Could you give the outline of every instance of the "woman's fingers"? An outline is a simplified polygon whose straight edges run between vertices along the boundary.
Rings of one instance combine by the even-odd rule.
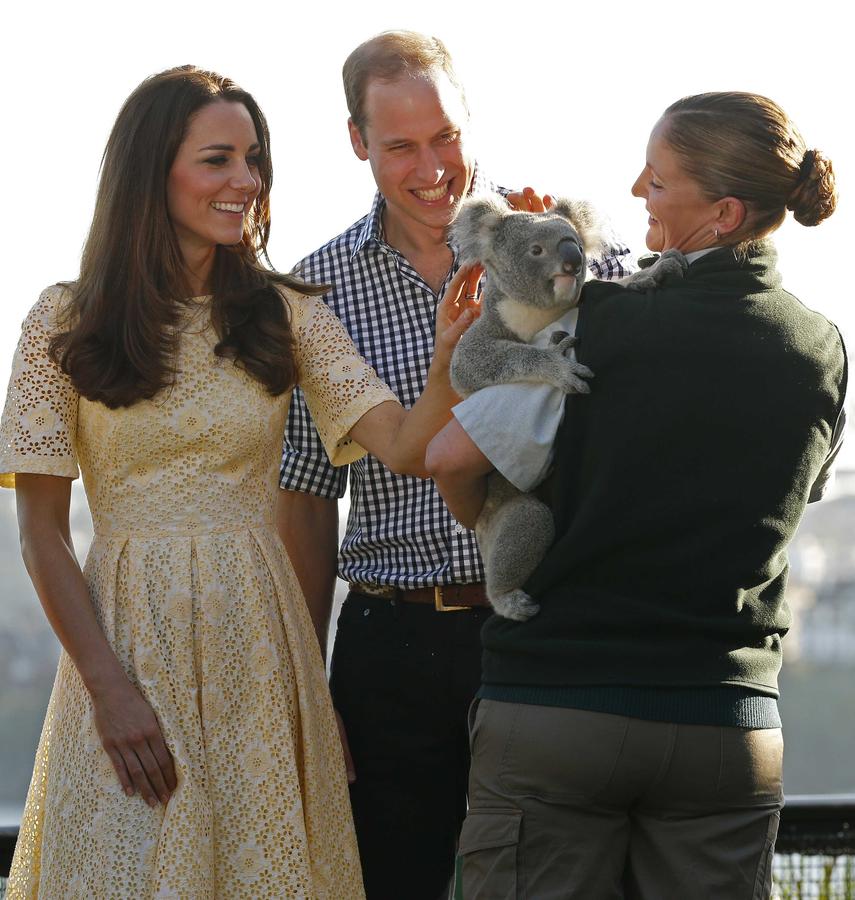
[[[177,784],[177,777],[172,757],[162,737],[162,735],[158,734],[158,739],[153,745],[150,740],[149,744],[156,759],[164,779],[165,784],[169,794],[175,791]]]
[[[105,744],[104,748],[115,770],[124,791],[126,795],[131,796],[135,793],[132,780],[129,774],[123,758],[117,748]]]
[[[126,793],[130,795],[138,792],[144,801],[153,807],[160,803],[167,804],[176,784],[173,762],[158,731],[157,736],[141,737],[131,742],[107,750]]]
[[[461,315],[465,310],[470,309],[476,314],[479,310],[478,286],[484,271],[484,267],[477,263],[473,263],[461,267],[450,282],[437,308],[437,336]]]
[[[480,307],[479,292],[480,283],[485,270],[483,266],[479,263],[474,263],[464,281],[464,292],[463,297],[466,308]]]
[[[462,335],[480,313],[480,305],[478,297],[478,285],[484,270],[479,263],[462,266],[452,279],[437,309],[435,336],[435,349],[432,364],[432,370],[447,372],[453,350]]]
[[[467,280],[472,270],[472,266],[461,266],[452,279],[445,291],[437,308],[437,317],[438,325],[442,317],[452,320],[456,318],[462,310],[460,303],[465,296]]]
[[[437,341],[438,345],[444,345],[449,351],[453,350],[462,335],[475,319],[475,313],[470,309],[465,309],[454,321],[450,322],[446,328],[438,336]]]
[[[154,807],[159,803],[159,797],[146,769],[146,762],[145,757],[151,755],[142,752],[143,748],[139,747],[139,753],[133,747],[125,746],[122,751],[123,759],[131,778],[135,790],[149,806]]]
[[[124,790],[129,795],[138,792],[149,805],[156,806],[158,802],[167,803],[177,784],[174,763],[167,747],[154,711],[150,705],[129,682],[114,684],[110,691],[93,698],[95,721],[104,748],[112,762]]]
[[[152,807],[157,804],[158,800],[166,806],[171,792],[167,787],[165,775],[157,758],[148,741],[142,741],[133,749],[142,767],[148,786],[147,791],[142,791],[143,797]]]

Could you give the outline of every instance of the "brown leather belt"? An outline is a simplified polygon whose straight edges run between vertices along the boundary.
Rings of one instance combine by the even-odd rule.
[[[436,610],[441,612],[461,610],[477,607],[489,607],[489,603],[483,583],[456,584],[412,589],[403,589],[388,585],[374,585],[362,583],[350,583],[349,588],[352,592],[401,602],[433,605]]]

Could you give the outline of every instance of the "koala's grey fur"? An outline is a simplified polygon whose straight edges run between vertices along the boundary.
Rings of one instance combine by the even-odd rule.
[[[514,212],[500,196],[472,198],[463,203],[452,230],[462,262],[481,261],[487,273],[481,304],[481,315],[460,339],[451,361],[451,384],[462,397],[493,384],[516,382],[545,382],[567,393],[589,393],[587,381],[593,374],[588,368],[567,358],[564,353],[575,343],[575,338],[557,331],[549,348],[530,346],[528,340],[577,304],[587,272],[587,256],[601,248],[599,221],[591,205],[578,201],[560,200],[546,213]],[[549,508],[534,496],[517,489],[496,471],[489,475],[487,497],[475,529],[484,563],[487,595],[497,614],[522,622],[539,612],[539,607],[521,587],[539,564],[554,539],[554,522]],[[668,254],[657,265],[621,280],[626,286],[643,291],[658,284],[665,275],[686,270],[683,254]]]
[[[459,247],[461,261],[481,261],[487,272],[480,317],[461,338],[452,361],[451,376],[453,388],[463,397],[487,385],[512,382],[546,382],[566,392],[589,392],[584,379],[591,376],[589,369],[568,359],[564,353],[574,341],[569,337],[547,349],[530,346],[527,342],[537,333],[577,304],[586,271],[586,254],[599,245],[599,228],[591,206],[582,202],[561,201],[547,213],[514,212],[501,197],[495,195],[464,201],[451,231]]]
[[[624,278],[615,280],[619,284],[639,292],[653,289],[659,286],[665,278],[672,276],[683,277],[688,269],[688,261],[681,251],[673,249],[669,249],[662,252],[652,265]]]

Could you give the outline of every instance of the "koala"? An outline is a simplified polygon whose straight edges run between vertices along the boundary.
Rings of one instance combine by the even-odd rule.
[[[586,203],[561,200],[547,213],[514,212],[498,194],[464,201],[452,228],[452,239],[457,242],[461,261],[480,261],[488,272],[478,320],[464,333],[453,356],[451,368],[452,385],[462,397],[489,385],[513,382],[546,382],[567,393],[590,391],[585,381],[592,373],[587,368],[568,359],[564,353],[576,341],[567,336],[546,350],[528,345],[533,336],[577,304],[586,272],[586,254],[600,246],[599,228],[593,209]]]
[[[559,200],[547,213],[514,212],[500,196],[489,196],[465,200],[452,228],[452,236],[458,245],[462,262],[479,260],[487,271],[480,316],[461,338],[451,360],[451,384],[463,398],[484,387],[501,383],[544,382],[566,393],[590,393],[591,370],[566,356],[576,339],[556,330],[549,348],[528,345],[532,337],[578,304],[587,269],[587,257],[601,248],[600,222],[592,206],[582,201]],[[496,614],[522,622],[539,612],[539,606],[521,589],[554,541],[554,523],[550,509],[533,495],[521,491],[496,471],[489,476],[487,496],[475,529],[485,568],[486,592]],[[669,274],[684,273],[687,263],[681,254],[670,250],[653,266],[620,281],[635,290],[648,290]]]

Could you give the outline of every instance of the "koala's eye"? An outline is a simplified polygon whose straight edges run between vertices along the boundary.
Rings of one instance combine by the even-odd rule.
[[[532,255],[536,256],[540,256],[543,252],[543,248],[539,245],[535,244],[536,245],[532,245],[531,250]]]

